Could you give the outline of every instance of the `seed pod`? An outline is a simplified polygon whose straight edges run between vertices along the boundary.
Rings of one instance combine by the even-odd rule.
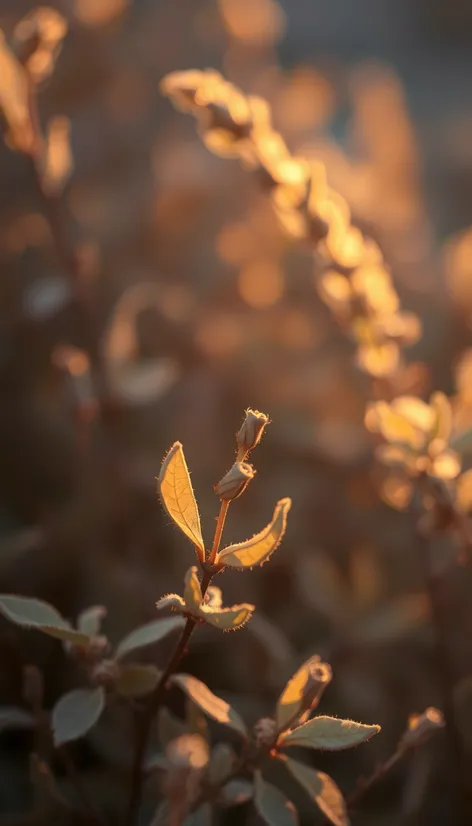
[[[442,712],[436,708],[432,707],[428,707],[422,714],[411,716],[408,722],[408,729],[404,734],[400,742],[400,747],[405,750],[422,745],[441,728],[445,725]]]
[[[214,488],[215,492],[219,495],[222,500],[229,502],[237,498],[243,493],[250,481],[254,478],[255,472],[253,468],[250,464],[242,462],[236,462],[232,467],[218,483]]]
[[[265,427],[269,422],[269,417],[265,414],[256,410],[247,409],[244,421],[237,435],[237,446],[247,452],[255,447],[259,442],[262,436],[263,431]]]

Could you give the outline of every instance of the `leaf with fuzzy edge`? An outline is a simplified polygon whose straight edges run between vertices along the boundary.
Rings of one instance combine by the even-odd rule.
[[[68,621],[64,619],[54,607],[42,600],[14,595],[0,595],[0,612],[11,621],[22,627],[38,630],[56,639],[67,640],[77,645],[87,645],[89,641],[89,635],[75,630]]]
[[[259,533],[244,542],[228,546],[219,553],[217,559],[218,563],[241,570],[251,568],[256,565],[261,565],[266,562],[281,542],[285,532],[288,512],[291,506],[291,498],[280,499],[275,508],[272,521]]]
[[[101,623],[107,612],[106,608],[100,604],[96,606],[91,606],[80,613],[77,623],[79,631],[80,631],[91,636],[95,636],[99,634],[101,629]]]
[[[156,603],[156,609],[161,610],[166,608],[170,608],[173,611],[180,613],[185,609],[185,602],[181,596],[177,594],[168,594],[159,599]]]
[[[101,686],[94,689],[80,689],[74,690],[62,696],[56,704],[52,712],[52,726],[55,746],[59,746],[65,743],[82,737],[93,727],[98,720],[105,706],[105,692]]]
[[[266,782],[258,770],[254,776],[255,780],[254,791],[254,805],[259,815],[267,826],[297,826],[298,822],[297,814],[293,805],[278,788]]]
[[[244,626],[250,619],[255,608],[254,605],[244,603],[227,608],[215,609],[205,604],[201,606],[199,614],[206,622],[221,630],[225,631],[236,630]]]
[[[198,556],[202,561],[205,557],[205,549],[201,531],[200,518],[186,462],[181,443],[177,441],[172,447],[163,462],[158,481],[160,497],[169,515],[181,530],[196,547]]]
[[[185,604],[189,611],[194,613],[198,612],[203,598],[200,583],[198,577],[198,570],[196,566],[193,566],[186,571],[185,579],[184,598]]]
[[[116,650],[115,655],[116,659],[120,659],[134,650],[156,643],[175,630],[183,628],[184,622],[183,617],[178,616],[174,617],[167,617],[155,620],[137,628],[125,637],[119,644]]]
[[[193,676],[182,673],[171,676],[171,682],[180,687],[203,712],[217,721],[231,728],[246,739],[247,731],[244,722],[237,712],[225,701],[221,698],[214,695],[208,687],[202,682]]]
[[[301,746],[315,749],[337,751],[353,747],[368,740],[380,731],[380,725],[367,725],[348,720],[325,716],[318,716],[294,729],[281,735],[278,742],[280,746]]]
[[[305,790],[321,811],[330,821],[335,826],[349,826],[350,821],[347,812],[347,807],[343,795],[333,780],[327,775],[290,758],[285,758],[283,762],[297,781]]]

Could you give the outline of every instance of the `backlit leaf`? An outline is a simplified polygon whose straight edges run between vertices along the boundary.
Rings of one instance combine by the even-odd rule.
[[[204,803],[194,812],[192,812],[186,816],[182,823],[182,826],[211,826],[212,820],[212,806],[208,803]]]
[[[0,29],[0,110],[3,114],[8,130],[7,137],[13,147],[23,152],[30,152],[33,148],[35,139],[29,104],[29,90],[27,74],[25,70],[7,45],[3,32]]]
[[[192,487],[188,470],[181,443],[176,442],[170,450],[163,463],[158,481],[161,499],[169,515],[191,542],[196,546],[199,557],[203,559],[205,555],[205,550],[201,530],[199,514]]]
[[[380,727],[376,725],[366,725],[352,721],[326,716],[318,716],[289,732],[282,734],[279,740],[279,745],[286,746],[302,746],[315,749],[340,750],[352,747],[364,742],[380,731]]]
[[[180,613],[185,609],[185,602],[181,596],[177,594],[167,594],[156,602],[156,608],[160,610],[162,609],[169,608],[174,611]]]
[[[327,775],[290,758],[285,758],[284,763],[295,778],[308,794],[316,803],[324,815],[336,826],[349,826],[349,820],[345,801],[341,792],[332,779]]]
[[[82,611],[78,618],[77,624],[80,631],[91,636],[99,635],[101,628],[101,623],[107,612],[105,607],[100,605],[92,606]]]
[[[21,729],[30,728],[35,725],[35,719],[32,714],[20,708],[12,706],[0,706],[0,732],[7,729]]]
[[[192,566],[187,572],[185,576],[185,581],[184,598],[186,606],[192,612],[198,611],[198,610],[202,601],[202,594],[196,566]]]
[[[244,737],[246,737],[246,727],[241,717],[237,713],[227,702],[213,694],[205,684],[189,674],[175,674],[171,679],[172,682],[180,687],[204,713],[219,722],[231,728]]]
[[[434,428],[434,438],[439,439],[447,443],[450,437],[452,428],[452,411],[450,402],[443,392],[436,392],[431,396],[430,403],[432,408],[435,413],[436,417]]]
[[[117,647],[115,655],[118,660],[131,652],[155,643],[161,640],[170,633],[183,627],[184,623],[183,617],[177,616],[175,617],[167,617],[160,619],[154,620],[134,630],[121,641]]]
[[[267,826],[297,826],[298,822],[297,814],[293,805],[278,788],[264,781],[260,772],[255,772],[254,800],[254,804],[257,811]]]
[[[227,608],[219,609],[213,609],[206,605],[202,605],[200,611],[200,616],[204,618],[206,622],[224,631],[235,630],[242,627],[250,619],[255,608],[254,605],[244,603]]]
[[[403,444],[415,449],[422,448],[425,442],[425,438],[423,430],[406,418],[384,401],[380,401],[370,407],[367,412],[366,417],[366,425],[369,429],[379,431],[388,442],[394,444]]]
[[[259,533],[247,541],[229,546],[221,551],[218,556],[218,562],[237,569],[245,569],[262,564],[267,560],[280,543],[285,532],[287,516],[291,506],[291,498],[286,498],[279,501],[275,508],[272,521]]]
[[[69,641],[79,645],[86,645],[89,640],[88,635],[73,629],[69,622],[64,619],[54,607],[41,600],[14,595],[0,595],[0,612],[10,620],[20,626],[39,630],[55,638]]]
[[[85,735],[97,722],[104,708],[105,702],[105,692],[101,686],[94,689],[77,689],[63,695],[54,707],[52,714],[52,726],[55,745],[58,746],[70,741],[75,740]]]
[[[277,729],[282,730],[295,720],[298,711],[303,712],[306,706],[305,701],[308,693],[312,693],[311,688],[314,682],[313,675],[316,678],[325,676],[325,683],[328,684],[331,678],[331,672],[326,665],[321,663],[319,655],[314,655],[302,665],[287,683],[277,703],[276,716]],[[322,691],[311,700],[310,707],[314,709],[317,705]]]
[[[139,697],[144,696],[154,690],[158,682],[160,675],[159,669],[152,665],[134,664],[125,665],[120,668],[119,676],[115,684],[115,688],[122,696],[129,697]]]

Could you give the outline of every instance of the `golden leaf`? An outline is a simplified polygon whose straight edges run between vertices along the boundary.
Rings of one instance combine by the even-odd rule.
[[[218,555],[218,563],[242,570],[264,563],[279,545],[285,532],[287,516],[291,506],[291,498],[286,498],[279,501],[275,508],[272,521],[259,533],[244,542],[229,546],[221,551]]]
[[[176,442],[172,447],[163,462],[158,482],[161,499],[169,515],[181,530],[196,547],[199,558],[203,560],[205,555],[205,550],[201,531],[200,520],[191,482],[181,443]]]

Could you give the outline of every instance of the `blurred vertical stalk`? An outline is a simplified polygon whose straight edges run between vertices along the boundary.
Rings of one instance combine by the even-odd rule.
[[[435,570],[430,537],[421,529],[420,522],[422,511],[419,492],[416,490],[412,512],[415,543],[422,572],[425,590],[429,598],[434,646],[434,660],[440,692],[450,757],[453,762],[453,779],[458,801],[458,812],[461,818],[459,822],[465,824],[472,824],[472,801],[467,774],[467,756],[463,739],[456,718],[453,690],[455,682],[454,669],[449,648],[448,628],[443,575]]]

